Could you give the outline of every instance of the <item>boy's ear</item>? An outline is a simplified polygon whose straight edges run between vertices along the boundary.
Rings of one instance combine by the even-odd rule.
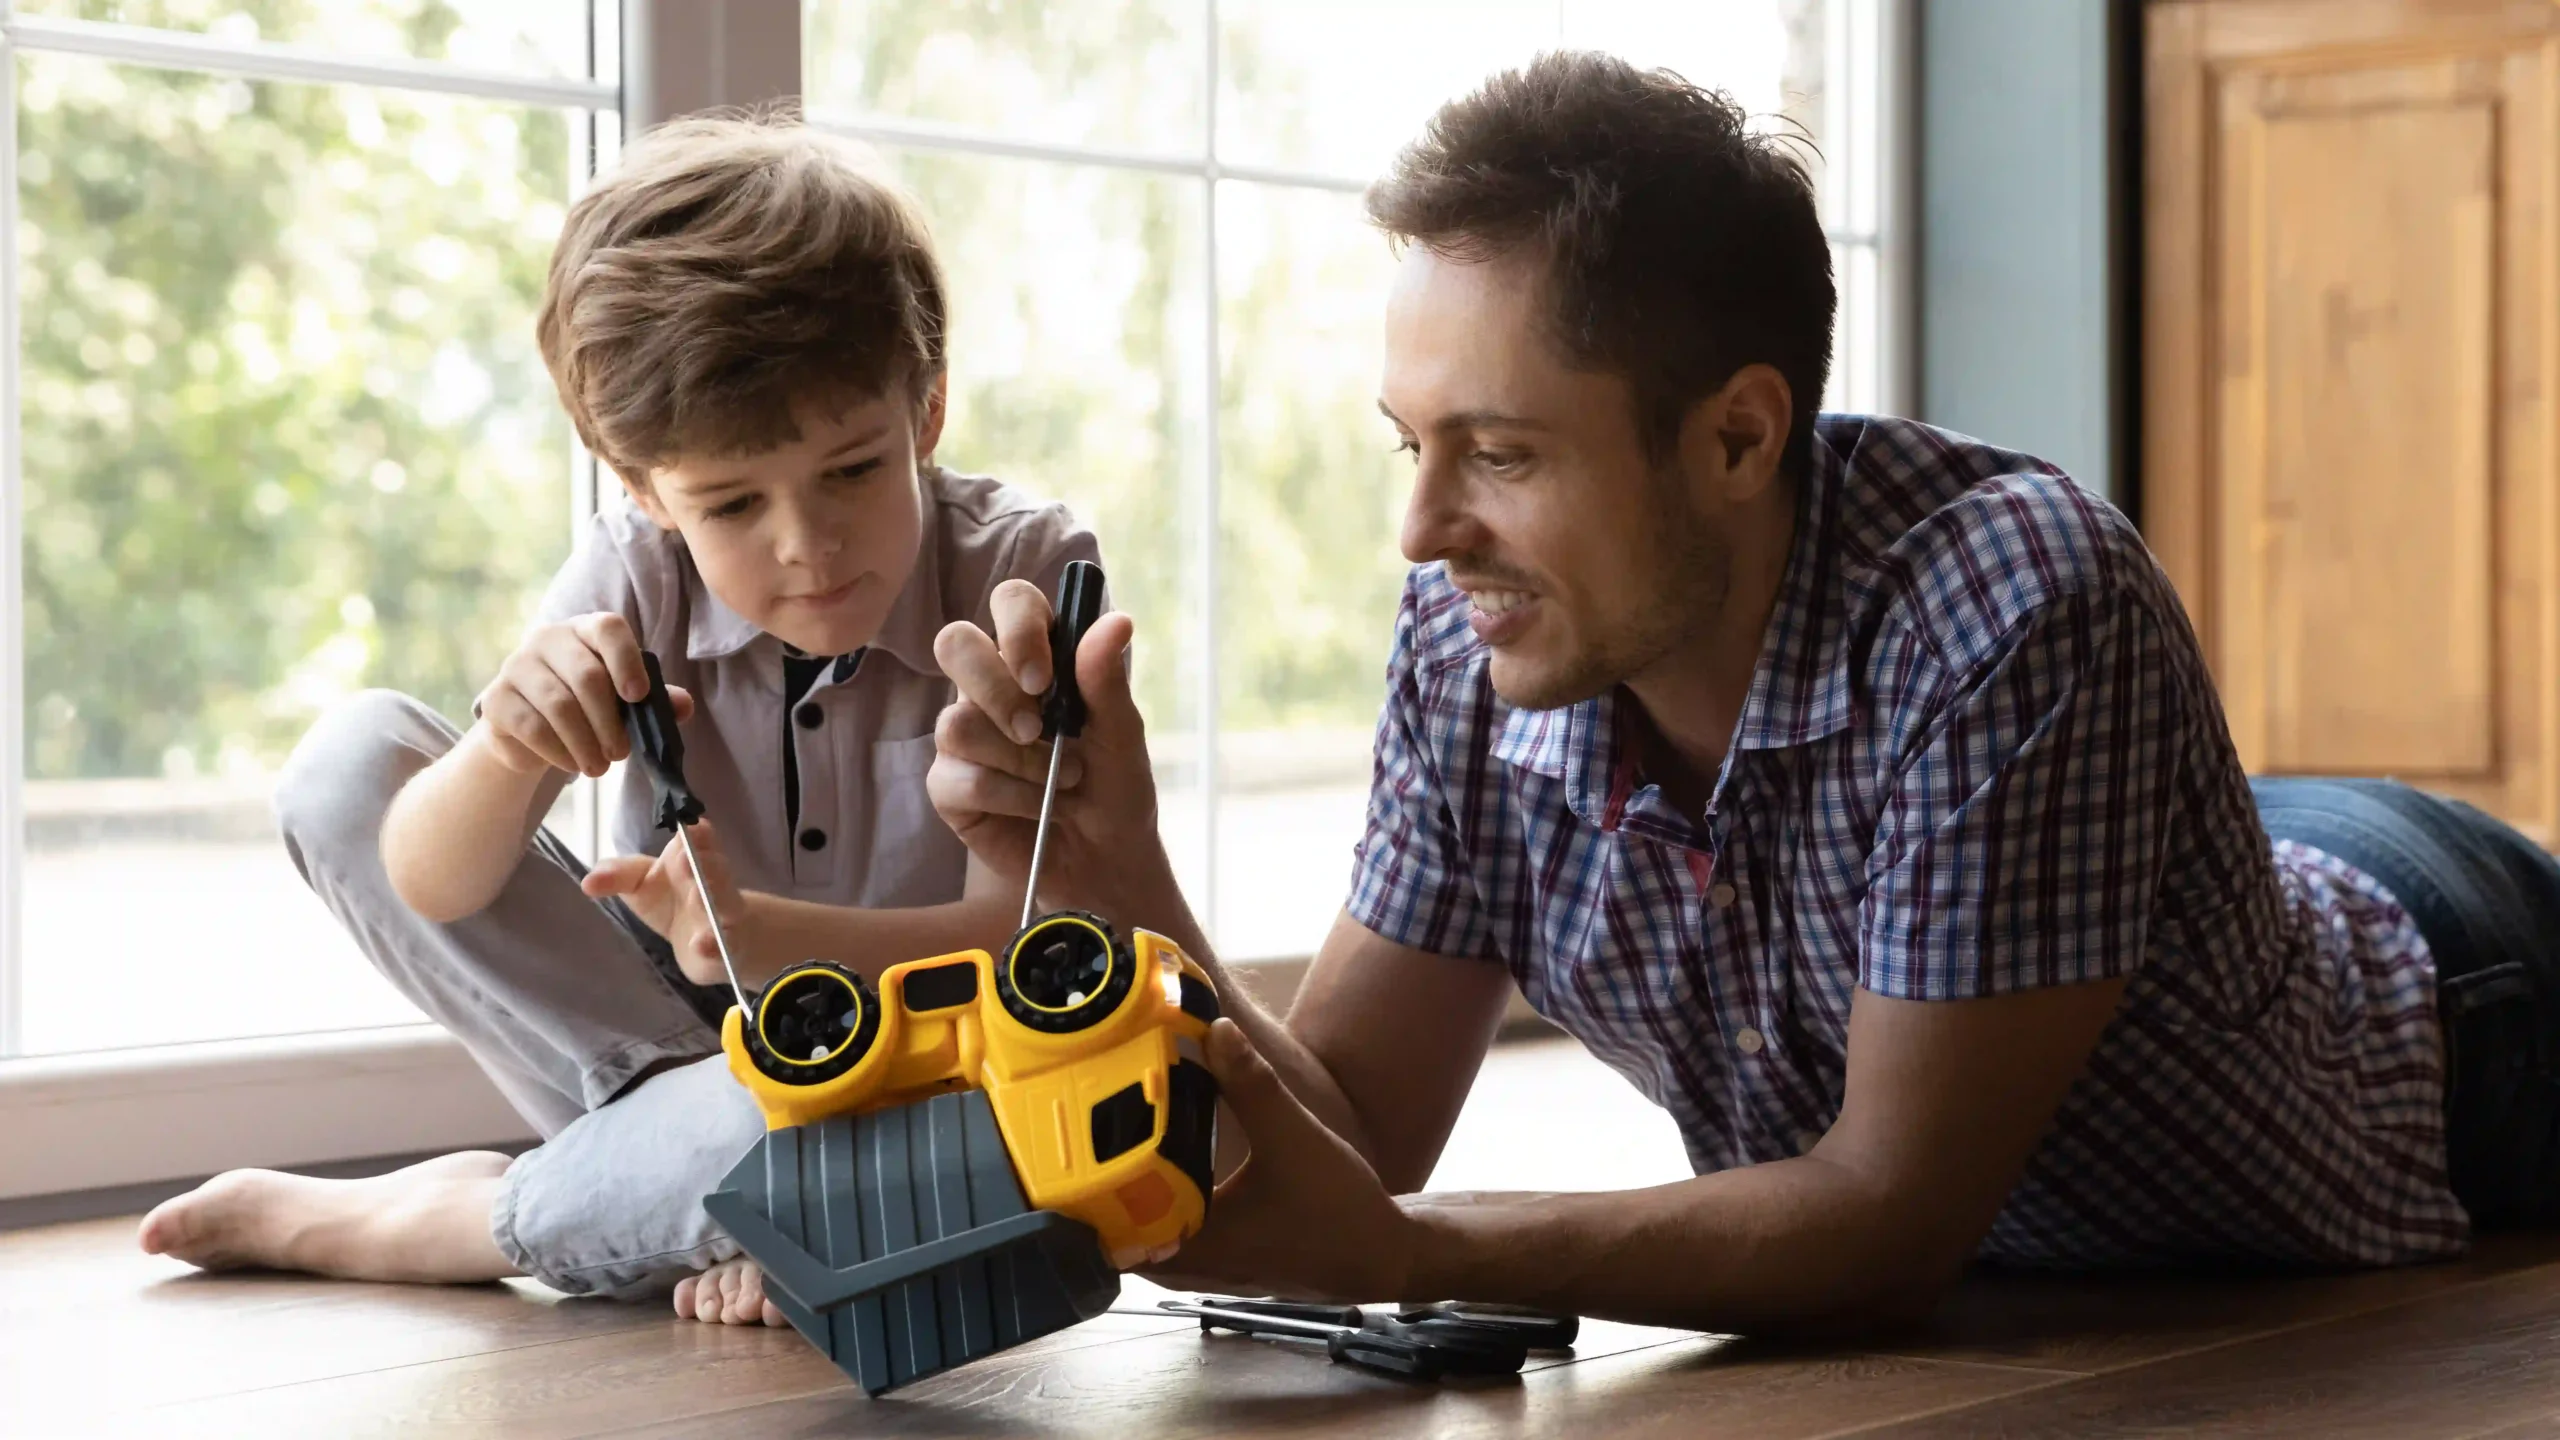
[[[661,529],[672,532],[678,528],[672,516],[646,479],[634,476],[616,467],[611,467],[622,483],[626,493],[636,508]]]
[[[917,463],[921,465],[930,462],[940,440],[947,412],[948,372],[944,371],[935,375],[923,398],[923,406],[919,421],[915,448]]]

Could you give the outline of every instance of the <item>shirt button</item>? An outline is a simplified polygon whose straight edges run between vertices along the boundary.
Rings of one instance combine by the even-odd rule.
[[[1740,1030],[1735,1037],[1735,1045],[1744,1055],[1757,1055],[1763,1050],[1765,1042],[1761,1033],[1755,1029],[1746,1027]]]
[[[824,710],[816,702],[808,702],[800,705],[795,712],[795,718],[799,726],[804,729],[817,729],[823,722]]]
[[[798,837],[799,843],[804,850],[813,852],[823,849],[827,842],[827,837],[823,831],[814,827],[803,830]]]
[[[1738,892],[1732,884],[1725,882],[1718,882],[1711,887],[1708,897],[1713,906],[1720,909],[1732,905],[1737,898]]]

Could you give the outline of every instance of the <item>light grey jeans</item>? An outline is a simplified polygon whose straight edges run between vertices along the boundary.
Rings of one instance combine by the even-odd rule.
[[[426,705],[393,691],[367,691],[325,714],[298,746],[281,775],[275,806],[284,841],[300,872],[386,979],[457,1038],[544,1142],[509,1166],[490,1220],[496,1245],[524,1273],[567,1293],[646,1298],[663,1293],[677,1279],[739,1252],[703,1211],[700,1200],[765,1131],[759,1112],[727,1070],[708,1018],[727,997],[684,982],[668,946],[619,904],[590,901],[578,887],[584,867],[553,835],[541,831],[495,903],[472,917],[446,925],[422,920],[393,893],[378,852],[385,810],[403,783],[458,742],[460,732]]]

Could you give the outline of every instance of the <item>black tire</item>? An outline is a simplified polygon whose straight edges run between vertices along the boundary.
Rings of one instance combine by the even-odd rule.
[[[1071,1034],[1090,1028],[1114,1013],[1132,990],[1137,969],[1134,951],[1099,916],[1067,909],[1043,915],[1015,935],[999,957],[995,968],[997,997],[1008,1013],[1030,1029],[1053,1034]]]
[[[759,993],[743,1024],[750,1060],[759,1073],[783,1085],[814,1086],[841,1076],[860,1062],[876,1042],[880,1027],[881,1001],[861,975],[844,967],[813,960],[785,971]]]

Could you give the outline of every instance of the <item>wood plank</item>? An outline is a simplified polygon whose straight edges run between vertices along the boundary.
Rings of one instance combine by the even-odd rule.
[[[2448,1264],[2318,1275],[2184,1275],[2089,1277],[1981,1274],[1967,1280],[1916,1336],[1878,1345],[1883,1351],[1932,1359],[2024,1365],[2091,1375],[2446,1294],[2541,1266],[2560,1275],[2560,1235],[2512,1233],[2486,1236],[2468,1257]]]
[[[1414,1385],[1335,1365],[1307,1348],[1227,1336],[1182,1336],[1077,1352],[1028,1369],[954,1374],[876,1402],[847,1391],[783,1399],[722,1415],[686,1418],[609,1434],[665,1439],[746,1433],[778,1440],[851,1434],[949,1437],[1031,1433],[1054,1437],[1299,1436],[1523,1437],[1527,1440],[1744,1434],[1759,1437],[1805,1437],[2057,1383],[2068,1377],[2032,1370],[1865,1356],[1796,1354],[1722,1337],[1697,1337],[1540,1369],[1511,1380]]]
[[[1859,1433],[1880,1436],[2055,1434],[2093,1439],[2140,1435],[2389,1437],[2393,1440],[2464,1437],[2560,1413],[2560,1270],[2543,1267],[2385,1309],[2291,1330]]]
[[[210,1275],[134,1248],[130,1219],[55,1227],[0,1237],[0,1394],[33,1413],[65,1411],[94,1416],[373,1369],[423,1363],[677,1322],[660,1306],[570,1299],[527,1281],[459,1288],[373,1285],[267,1273]],[[108,1371],[113,1383],[66,1388],[59,1378]]]

